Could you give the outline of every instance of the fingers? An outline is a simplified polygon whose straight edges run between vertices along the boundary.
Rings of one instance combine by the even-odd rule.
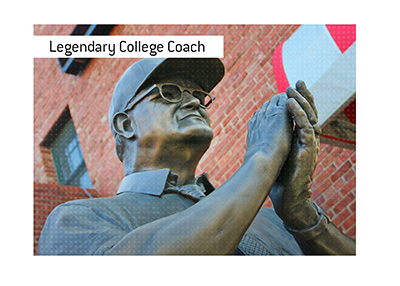
[[[250,121],[249,122],[248,126],[249,130],[254,129],[252,128],[257,128],[260,123],[260,120],[258,120],[258,117],[265,113],[265,112],[268,108],[270,104],[270,101],[268,101],[264,103],[260,110],[257,110],[253,115]]]
[[[314,140],[319,140],[319,134],[321,133],[321,129],[318,123],[312,125],[309,120],[307,114],[297,100],[293,98],[289,98],[287,103],[288,109],[294,118],[296,125],[296,131],[298,139],[300,144],[305,145],[309,145],[313,144]]]
[[[315,122],[314,119],[310,120],[310,123],[313,125],[314,133],[319,136],[321,133],[321,128],[318,122],[318,113],[313,96],[306,86],[305,82],[301,80],[298,80],[296,84],[296,89],[307,101],[310,105],[315,115]]]
[[[272,97],[270,101],[265,102],[259,110],[254,113],[251,119],[248,124],[248,128],[247,141],[257,140],[257,136],[253,134],[252,130],[263,130],[268,131],[268,125],[271,125],[270,121],[274,118],[279,121],[286,120],[293,130],[293,122],[291,114],[287,107],[287,101],[288,99],[286,93],[282,93]],[[257,134],[257,132],[254,133]]]
[[[285,93],[281,93],[272,97],[271,101],[271,106],[280,106],[284,107],[286,105],[288,97],[287,96]]]
[[[312,127],[306,113],[302,107],[298,102],[297,100],[293,98],[289,98],[287,103],[289,112],[291,113],[294,118],[297,127],[300,129],[310,130],[311,132]]]
[[[304,82],[299,80],[296,84],[296,89],[294,89],[290,87],[287,89],[287,94],[289,98],[294,98],[300,105],[306,113],[309,120],[312,125],[317,124],[318,122],[318,115],[314,100],[314,99],[311,93],[307,88]]]
[[[254,113],[250,121],[249,122],[249,128],[256,127],[262,122],[262,118],[271,112],[274,114],[281,113],[282,108],[286,110],[286,114],[291,120],[290,114],[287,109],[287,95],[284,93],[280,93],[282,94],[275,95],[271,100],[264,103],[260,109]],[[279,109],[273,109],[277,107]]]
[[[271,103],[271,101],[266,101],[268,102],[265,102],[262,106],[259,111],[259,113],[265,113],[270,105]]]
[[[305,82],[301,80],[298,80],[296,84],[296,90],[298,90],[307,100],[313,109],[316,115],[318,115],[318,113],[317,109],[315,105],[314,98],[313,96],[306,86]]]

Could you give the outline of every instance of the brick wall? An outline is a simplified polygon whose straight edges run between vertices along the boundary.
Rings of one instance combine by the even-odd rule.
[[[319,163],[316,169],[314,177],[315,190],[313,194],[316,202],[324,209],[325,209],[336,226],[350,236],[356,237],[356,184],[356,152],[354,151],[322,144],[319,159]]]
[[[226,76],[212,92],[217,96],[215,104],[210,111],[210,115],[214,132],[214,139],[210,149],[201,160],[197,173],[208,172],[213,183],[218,187],[237,170],[243,160],[248,122],[255,111],[278,91],[273,72],[272,61],[273,51],[277,45],[291,36],[298,26],[292,25],[261,26],[255,25],[142,25],[128,26],[121,25],[113,28],[112,35],[224,35],[225,57],[222,59],[226,68]],[[40,144],[64,109],[68,106],[78,135],[87,167],[95,190],[102,196],[114,195],[123,176],[122,166],[115,155],[113,138],[109,129],[108,118],[108,110],[114,87],[120,76],[137,59],[92,59],[81,75],[77,76],[62,74],[55,59],[34,59],[34,164],[35,168],[34,181],[40,183],[50,183],[55,181],[54,173],[45,162],[51,162],[45,150],[41,150]],[[338,227],[351,236],[355,237],[355,169],[356,161],[355,152],[338,147],[321,144],[319,163],[315,173],[314,190],[314,199],[326,210]],[[68,35],[75,26],[41,25],[34,28],[35,35]],[[264,205],[272,205],[268,199]]]
[[[90,198],[83,189],[79,187],[67,186],[61,186],[57,184],[48,184],[38,183],[34,182],[34,237],[33,235],[34,242],[34,254],[37,254],[37,249],[40,233],[43,227],[47,217],[50,213],[56,206],[71,200],[82,199]],[[85,190],[93,197],[98,197],[97,191],[90,189]]]

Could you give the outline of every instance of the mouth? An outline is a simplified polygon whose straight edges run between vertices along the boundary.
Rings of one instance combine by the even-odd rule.
[[[203,121],[204,121],[204,119],[201,115],[194,113],[190,113],[188,114],[187,114],[180,118],[179,120],[183,120],[188,118],[192,118],[199,119]]]

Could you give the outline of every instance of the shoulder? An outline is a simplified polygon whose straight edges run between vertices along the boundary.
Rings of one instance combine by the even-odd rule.
[[[96,226],[103,225],[112,225],[116,227],[124,228],[124,224],[120,222],[127,216],[125,213],[124,201],[116,196],[112,197],[100,198],[94,198],[70,201],[58,206],[52,211],[47,219],[45,226],[65,226],[77,228],[82,227],[88,228],[91,224]]]
[[[111,245],[116,240],[120,239],[130,231],[134,226],[125,220],[118,210],[118,204],[113,196],[109,198],[76,200],[65,203],[56,207],[48,217],[41,233],[39,244],[38,253],[50,255],[61,254],[94,254],[98,249],[102,249],[106,246]]]
[[[96,216],[96,214],[100,212],[104,209],[108,209],[105,207],[109,204],[108,201],[110,200],[100,200],[96,198],[95,199],[91,198],[92,199],[85,199],[79,200],[69,201],[58,206],[53,209],[47,219],[46,224],[51,221],[63,219],[70,217],[76,217],[78,218],[84,216]]]

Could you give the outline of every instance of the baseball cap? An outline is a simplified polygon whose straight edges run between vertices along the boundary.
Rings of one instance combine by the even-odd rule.
[[[177,76],[186,79],[190,79],[199,85],[204,91],[209,92],[218,84],[223,77],[225,71],[224,66],[221,60],[217,58],[145,58],[135,63],[127,69],[118,82],[115,87],[109,113],[109,121],[112,133],[115,137],[114,129],[112,127],[112,123],[114,115],[119,112],[123,112],[130,101],[138,94],[142,87],[167,77]]]

